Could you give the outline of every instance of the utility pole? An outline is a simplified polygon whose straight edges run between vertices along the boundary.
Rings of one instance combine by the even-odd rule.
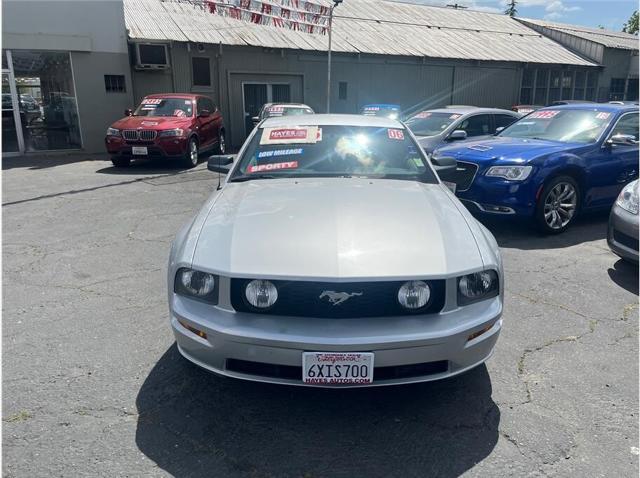
[[[332,50],[332,29],[333,15],[334,9],[344,0],[333,0],[334,2],[330,9],[329,19],[328,38],[328,54],[327,77],[327,86],[326,109],[326,114],[330,113],[331,83],[331,72]]]

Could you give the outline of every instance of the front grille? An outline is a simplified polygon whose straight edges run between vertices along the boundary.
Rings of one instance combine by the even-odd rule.
[[[617,230],[613,230],[613,237],[614,241],[633,250],[638,251],[639,249],[639,240]]]
[[[456,191],[465,191],[469,189],[474,179],[478,169],[478,165],[471,163],[461,161],[457,161],[456,176]]]
[[[416,314],[402,307],[398,302],[397,297],[398,290],[406,281],[378,282],[361,282],[339,283],[303,281],[272,281],[278,290],[278,300],[273,307],[265,311],[257,310],[247,303],[244,292],[246,286],[251,279],[231,279],[231,303],[236,311],[257,313],[270,315],[323,318],[351,318],[393,316]],[[431,296],[428,304],[417,312],[421,314],[433,314],[441,311],[445,301],[445,280],[424,280],[431,286]],[[342,300],[348,295],[348,299]]]
[[[256,362],[234,359],[226,359],[226,370],[244,374],[273,378],[295,380],[302,380],[302,367]],[[374,367],[374,382],[379,381],[419,377],[444,373],[448,370],[448,363],[445,359],[441,361],[429,362],[397,366]]]
[[[153,141],[156,137],[158,131],[150,130],[125,130],[122,132],[124,139],[132,141],[139,141],[137,140],[146,141]]]

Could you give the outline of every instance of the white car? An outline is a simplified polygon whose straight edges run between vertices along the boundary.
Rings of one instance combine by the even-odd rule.
[[[232,377],[274,383],[336,387],[388,385],[433,380],[456,375],[483,363],[491,355],[502,326],[503,294],[502,260],[495,239],[466,209],[439,179],[411,132],[395,119],[354,115],[308,115],[266,119],[251,133],[229,170],[227,157],[211,157],[208,169],[229,173],[219,190],[214,191],[195,218],[179,232],[170,252],[168,289],[171,323],[181,355],[212,372]]]

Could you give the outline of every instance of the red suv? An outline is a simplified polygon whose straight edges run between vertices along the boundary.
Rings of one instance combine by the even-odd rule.
[[[178,158],[189,168],[198,165],[199,152],[212,151],[216,154],[225,154],[225,131],[222,115],[211,99],[205,96],[190,94],[153,94],[145,97],[134,112],[126,111],[127,116],[112,124],[107,130],[105,142],[108,153],[112,156],[112,161],[115,167],[129,166],[131,159],[150,158]]]

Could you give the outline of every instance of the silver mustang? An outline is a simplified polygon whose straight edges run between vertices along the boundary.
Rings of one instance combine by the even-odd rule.
[[[224,167],[225,157],[211,157],[208,169],[229,172],[221,187],[213,193],[194,219],[179,232],[171,248],[168,272],[168,289],[171,323],[180,352],[187,359],[211,371],[236,378],[285,384],[342,387],[399,384],[439,379],[462,373],[489,359],[502,327],[503,291],[502,260],[495,239],[442,184],[410,131],[400,122],[386,118],[349,115],[307,115],[263,120],[247,139],[232,166]]]

